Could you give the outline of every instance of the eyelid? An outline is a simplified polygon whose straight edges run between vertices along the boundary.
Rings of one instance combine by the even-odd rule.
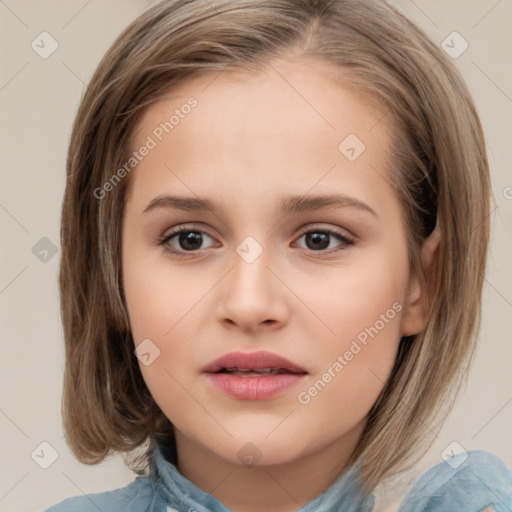
[[[294,239],[297,240],[301,238],[306,234],[312,232],[326,232],[338,239],[345,246],[335,249],[316,251],[308,250],[313,253],[317,253],[319,256],[323,255],[327,256],[340,251],[356,243],[357,239],[350,231],[344,229],[349,235],[342,233],[343,228],[321,225],[321,223],[314,223],[301,229]],[[185,257],[190,257],[197,256],[201,249],[194,251],[182,251],[169,248],[168,242],[177,235],[183,232],[198,232],[213,239],[216,239],[196,224],[183,224],[167,230],[163,234],[157,238],[157,245],[165,245],[167,250],[173,254]]]
[[[313,230],[326,231],[339,235],[346,238],[357,239],[356,235],[346,228],[342,228],[322,225],[322,223],[313,223],[313,224],[299,230],[299,234],[295,236],[301,236]],[[173,228],[166,230],[163,235],[158,238],[161,240],[167,238],[179,232],[188,230],[201,232],[206,234],[212,238],[214,238],[198,224],[190,223],[186,223]],[[346,236],[343,232],[347,232]],[[338,230],[344,230],[342,232]]]
[[[312,231],[318,230],[319,231],[326,231],[340,236],[344,238],[349,239],[356,241],[357,238],[356,235],[346,228],[336,227],[331,226],[333,225],[327,225],[320,223],[314,223],[311,225],[307,225],[307,227],[299,231],[301,237],[305,233]]]
[[[204,230],[197,225],[191,224],[184,224],[173,228],[166,230],[163,235],[159,236],[156,241],[158,245],[164,245],[168,243],[174,236],[183,232],[198,232],[203,235],[206,235],[214,240],[214,237]],[[185,251],[171,251],[174,252],[179,252],[182,254],[187,254]],[[189,250],[189,254],[196,254]]]
[[[352,233],[349,235],[343,233],[340,228],[335,228],[331,226],[325,227],[314,223],[312,226],[308,226],[300,231],[296,239],[298,240],[308,233],[313,232],[326,232],[335,237],[341,242],[342,246],[337,248],[326,250],[316,251],[310,250],[308,251],[319,256],[330,256],[348,248],[356,243],[357,239]]]

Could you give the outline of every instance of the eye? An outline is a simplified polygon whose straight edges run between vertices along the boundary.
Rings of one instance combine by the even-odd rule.
[[[214,240],[208,234],[203,231],[189,228],[180,228],[167,233],[157,240],[160,245],[165,245],[168,250],[173,253],[179,255],[187,256],[187,253],[193,253],[206,247],[202,247],[205,237],[211,240]]]
[[[162,237],[158,238],[158,245],[165,246],[166,250],[178,256],[192,256],[197,252],[208,247],[203,246],[205,239],[214,240],[208,234],[201,230],[188,227],[182,227],[165,233]],[[355,240],[342,233],[330,228],[314,228],[304,232],[300,235],[299,240],[304,238],[306,247],[301,247],[311,251],[328,254],[345,249],[350,246],[355,244]],[[332,248],[332,243],[338,243],[338,247]]]
[[[338,247],[339,248],[327,251],[327,254],[345,249],[355,243],[354,239],[350,238],[344,234],[330,228],[316,228],[303,232],[299,239],[304,238],[306,249],[316,252],[323,252],[327,249],[332,249],[331,242],[338,240]]]

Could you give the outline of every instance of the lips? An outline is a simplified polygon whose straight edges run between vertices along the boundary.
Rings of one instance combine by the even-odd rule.
[[[220,391],[225,395],[231,398],[248,401],[271,399],[282,395],[288,390],[299,385],[306,377],[308,373],[304,368],[274,353],[263,351],[249,353],[241,352],[235,352],[224,355],[203,368],[202,371],[215,389]]]
[[[274,375],[283,373],[304,374],[308,372],[303,368],[289,360],[271,352],[265,351],[259,351],[250,353],[242,352],[233,352],[224,355],[209,364],[202,369],[202,373],[228,373],[249,376],[259,376]]]

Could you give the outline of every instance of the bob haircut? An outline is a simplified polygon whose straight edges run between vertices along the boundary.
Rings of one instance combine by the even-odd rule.
[[[67,182],[62,206],[61,251],[59,282],[66,357],[62,403],[63,422],[69,446],[79,461],[94,465],[114,452],[129,453],[149,441],[174,442],[171,424],[154,401],[142,377],[136,356],[122,287],[121,228],[129,174],[106,193],[97,192],[130,157],[133,132],[146,108],[166,97],[177,86],[204,74],[216,75],[225,70],[257,72],[277,58],[309,58],[329,64],[335,76],[339,70],[341,84],[386,112],[381,120],[393,127],[389,161],[392,185],[403,206],[411,269],[419,272],[422,241],[435,229],[441,233],[441,243],[435,267],[429,277],[429,321],[421,334],[402,338],[393,370],[371,412],[351,460],[360,462],[363,485],[370,490],[426,449],[426,435],[434,423],[442,421],[466,377],[480,323],[481,297],[489,240],[490,179],[483,132],[471,95],[453,63],[419,28],[386,2],[375,0],[164,0],[147,10],[127,27],[103,57],[85,92],[74,121],[67,159]],[[150,461],[149,449],[126,464],[144,474]]]

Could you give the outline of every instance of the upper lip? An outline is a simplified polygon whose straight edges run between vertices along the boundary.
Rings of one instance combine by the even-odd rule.
[[[305,369],[285,358],[271,352],[265,351],[259,351],[257,352],[231,352],[220,357],[202,368],[202,372],[209,373],[215,373],[227,368],[250,369],[280,369],[285,370],[291,373],[307,373]]]

